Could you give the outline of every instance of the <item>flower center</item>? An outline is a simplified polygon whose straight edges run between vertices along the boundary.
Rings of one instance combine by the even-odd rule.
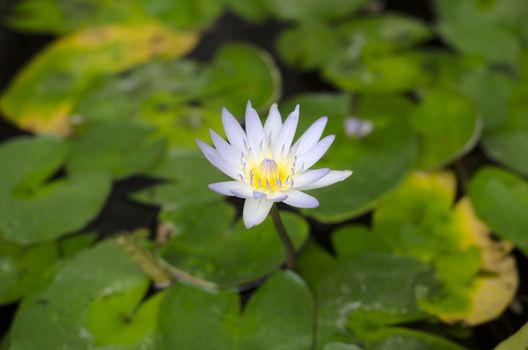
[[[290,188],[293,184],[290,174],[290,171],[286,167],[280,166],[272,159],[265,158],[258,166],[254,166],[249,173],[249,183],[256,191],[265,191],[269,192],[285,190]]]

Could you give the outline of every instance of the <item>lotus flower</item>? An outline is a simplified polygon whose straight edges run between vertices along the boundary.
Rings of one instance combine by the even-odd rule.
[[[276,104],[272,105],[267,119],[263,125],[255,109],[248,103],[245,115],[246,132],[229,111],[223,107],[222,120],[228,142],[212,130],[210,132],[214,148],[197,139],[198,145],[209,162],[233,180],[209,184],[211,190],[226,196],[234,196],[245,199],[243,214],[243,221],[247,228],[260,224],[267,216],[274,202],[282,202],[298,208],[314,208],[319,206],[318,199],[302,191],[328,186],[348,178],[353,172],[349,170],[337,171],[326,168],[310,169],[327,151],[334,140],[334,134],[321,139],[328,117],[321,117],[311,125],[297,141],[293,143],[299,117],[299,105],[289,115],[283,123]]]

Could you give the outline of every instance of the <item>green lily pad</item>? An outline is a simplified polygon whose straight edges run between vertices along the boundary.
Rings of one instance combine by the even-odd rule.
[[[292,20],[302,22],[308,22],[337,19],[342,18],[355,12],[366,6],[372,0],[328,0],[324,2],[316,0],[292,0],[288,1],[274,0],[266,0],[267,6],[270,12],[279,19],[286,20]]]
[[[147,174],[166,181],[131,195],[133,199],[142,203],[157,205],[169,210],[174,210],[182,208],[186,206],[205,204],[222,198],[216,193],[210,190],[207,185],[216,182],[222,181],[222,175],[211,170],[211,165],[201,153],[184,150],[177,150],[173,149],[166,156],[157,166]]]
[[[237,43],[222,46],[217,53],[211,66],[211,79],[205,92],[204,105],[215,111],[219,111],[224,106],[237,116],[243,115],[248,100],[250,100],[254,108],[260,111],[267,111],[268,106],[278,100],[281,94],[282,83],[280,72],[274,62],[272,56],[266,52],[248,44]]]
[[[410,53],[404,53],[376,56],[371,56],[361,59],[351,58],[347,52],[340,52],[338,51],[324,67],[322,73],[324,78],[344,90],[356,92],[375,93],[385,94],[401,92],[411,89],[425,81],[425,76],[420,67],[420,62],[417,56]]]
[[[149,280],[139,269],[128,254],[113,241],[108,241],[82,252],[60,265],[55,274],[41,290],[25,299],[17,312],[11,334],[11,345],[13,349],[27,350],[40,348],[51,349],[67,348],[72,349],[150,349],[154,345],[156,324],[156,312],[161,296],[154,296],[143,304],[139,305],[149,284]]]
[[[209,293],[181,284],[174,285],[169,291],[161,307],[164,312],[160,314],[159,326],[161,335],[161,349],[193,349],[197,350],[248,349],[261,350],[275,349],[306,350],[312,346],[312,326],[314,314],[314,300],[304,281],[292,272],[278,272],[272,276],[254,293],[242,312],[240,310],[240,302],[237,294],[227,292]],[[201,333],[208,336],[196,336]]]
[[[458,50],[464,54],[473,55],[485,58],[491,63],[506,64],[516,68],[519,62],[518,57],[521,49],[519,41],[513,33],[502,26],[489,24],[474,18],[471,19],[465,18],[457,20],[442,21],[439,26],[439,31],[445,40]]]
[[[112,122],[114,123],[97,123],[93,125],[89,125],[87,129],[83,129],[73,142],[71,152],[66,165],[67,170],[69,174],[80,174],[86,172],[106,172],[118,179],[145,172],[155,165],[162,157],[165,149],[163,140],[157,139],[152,137],[153,128],[130,123]]]
[[[277,49],[279,56],[289,65],[304,70],[312,70],[323,66],[329,59],[335,51],[338,45],[338,38],[335,32],[330,27],[320,24],[307,23],[303,25],[282,31],[276,44]],[[305,39],[310,38],[310,40]]]
[[[522,155],[528,150],[528,117],[528,105],[522,102],[510,105],[510,112],[506,120],[498,126],[485,132],[483,136],[483,144],[486,154],[491,158],[501,163],[523,175],[528,175],[528,159]]]
[[[22,137],[3,143],[0,147],[0,168],[4,170],[0,174],[0,198],[4,198],[17,194],[22,194],[29,192],[42,185],[42,183],[56,172],[64,161],[69,151],[69,143],[65,141],[49,137],[40,137],[36,138]]]
[[[61,255],[62,258],[66,258],[71,257],[77,254],[77,253],[90,246],[96,241],[98,237],[97,233],[93,232],[89,232],[85,233],[79,235],[69,236],[59,240],[58,244]]]
[[[462,79],[467,75],[471,76],[466,80],[475,79],[471,74],[475,71],[488,71],[484,60],[471,56],[463,56],[438,48],[428,48],[428,50],[415,51],[414,54],[419,59],[421,68],[426,76],[426,80],[424,86],[428,88],[437,88],[458,89]],[[463,84],[464,92],[467,90],[468,96],[472,97],[473,95],[478,96],[478,94],[474,93],[472,88],[478,89],[470,84],[471,81]]]
[[[59,259],[59,251],[56,243],[45,243],[40,245],[30,246],[26,247],[18,244],[0,241],[0,304],[5,304],[13,302],[25,296],[32,291],[37,284],[41,276],[46,270],[51,265]]]
[[[528,324],[526,324],[513,335],[499,344],[494,350],[525,350],[528,343]]]
[[[193,30],[205,28],[212,24],[215,19],[221,14],[224,8],[224,2],[216,0],[180,0],[176,1],[166,0],[140,0],[141,5],[149,15],[159,20],[165,24],[179,30]]]
[[[193,48],[198,38],[194,33],[179,34],[155,23],[145,23],[140,25],[118,25],[94,28],[68,35],[56,41],[36,56],[33,60],[13,81],[1,97],[0,106],[7,119],[23,129],[39,133],[50,133],[64,136],[71,132],[71,123],[80,118],[72,116],[75,105],[82,94],[87,91],[95,80],[108,74],[115,74],[156,57],[180,57]]]
[[[498,72],[487,69],[480,69],[466,74],[460,83],[460,90],[467,96],[471,98],[474,102],[482,119],[485,129],[491,129],[499,125],[506,120],[509,113],[508,103],[513,91],[514,82],[507,76]]]
[[[356,58],[375,55],[386,54],[410,48],[415,45],[425,41],[432,37],[432,32],[426,24],[416,19],[393,13],[388,13],[382,15],[355,19],[344,24],[338,28],[338,34],[341,38],[342,43],[346,46],[350,58]]]
[[[228,9],[232,11],[241,17],[250,22],[260,23],[264,21],[269,15],[269,8],[267,0],[255,0],[251,1],[241,0],[225,0]]]
[[[278,98],[281,83],[278,71],[269,55],[255,47],[245,44],[230,44],[222,47],[210,65],[189,61],[155,61],[136,68],[126,75],[102,79],[80,98],[76,113],[83,116],[85,120],[133,120],[156,127],[157,133],[166,138],[170,145],[180,148],[196,149],[195,139],[209,139],[209,128],[216,130],[222,129],[221,116],[221,108],[226,107],[236,115],[242,115],[249,98],[254,107],[262,111]]]
[[[5,195],[0,198],[0,210],[3,214],[0,218],[0,236],[11,241],[21,243],[30,243],[48,241],[60,236],[80,229],[96,216],[104,204],[106,198],[110,191],[111,184],[108,175],[100,173],[85,173],[66,177],[50,181],[50,177],[57,171],[68,150],[67,143],[48,138],[19,138],[0,146],[0,164],[8,166],[10,170],[0,175],[0,182],[4,184],[1,191]],[[27,160],[33,160],[34,163],[28,165]],[[19,162],[24,158],[26,162]]]
[[[505,170],[494,167],[486,167],[479,170],[475,176],[471,180],[469,188],[469,194],[478,216],[491,227],[492,230],[502,238],[512,241],[526,254],[528,254],[528,236],[526,233],[528,229],[528,219],[526,213],[528,209],[528,183],[521,178]]]
[[[249,230],[245,228],[241,220],[234,221],[235,217],[234,208],[221,201],[207,205],[189,206],[183,209],[174,211],[162,211],[160,218],[163,224],[170,228],[173,235],[160,251],[161,257],[172,266],[195,277],[212,282],[221,288],[234,288],[240,285],[255,281],[276,270],[285,260],[285,250],[274,228],[270,216],[261,224]],[[281,215],[294,246],[298,249],[308,236],[308,224],[297,216],[289,213],[282,213]]]
[[[396,186],[413,166],[416,149],[415,139],[405,121],[405,116],[411,109],[411,103],[402,98],[365,96],[360,98],[358,109],[354,116],[368,122],[373,122],[373,132],[361,138],[346,135],[344,123],[350,107],[348,98],[338,94],[332,98],[328,95],[307,94],[294,97],[283,104],[283,109],[287,110],[297,102],[301,102],[301,122],[308,125],[321,116],[327,109],[329,118],[326,132],[335,134],[336,138],[330,149],[316,167],[343,170],[348,169],[354,172],[352,176],[344,181],[331,186],[313,191],[313,195],[319,199],[320,207],[302,212],[324,222],[337,222],[352,218],[367,211],[387,192]],[[383,171],[378,167],[383,163]]]
[[[210,25],[221,13],[224,7],[223,1],[209,0],[194,1],[190,0],[181,0],[176,2],[169,0],[155,0],[151,1],[137,0],[128,0],[116,2],[111,2],[103,0],[57,0],[23,0],[16,3],[9,15],[8,20],[9,26],[23,31],[38,32],[66,33],[99,25],[130,23],[134,24],[157,20],[178,30],[188,30],[201,29]]]
[[[409,116],[410,124],[420,137],[420,155],[418,161],[419,167],[426,169],[439,167],[471,150],[479,139],[481,128],[481,123],[472,101],[459,93],[452,90],[442,89],[434,89],[427,93],[419,106],[413,110]]]
[[[414,289],[429,272],[428,266],[411,258],[400,257],[387,253],[366,253],[373,247],[373,251],[380,250],[379,246],[364,247],[352,253],[353,247],[344,246],[345,242],[352,243],[359,241],[364,229],[357,227],[347,232],[341,230],[339,247],[346,253],[342,255],[338,252],[337,259],[315,247],[303,251],[297,265],[302,276],[307,278],[311,287],[315,292],[317,303],[316,349],[357,349],[356,345],[368,350],[385,349],[462,349],[461,347],[447,340],[422,332],[396,327],[400,323],[427,319],[428,317],[417,305]],[[326,266],[326,270],[322,273],[316,269]],[[398,290],[393,289],[393,285],[398,285]]]
[[[374,334],[369,347],[365,348],[368,350],[423,350],[464,350],[465,348],[447,339],[435,335],[403,328],[385,328]]]
[[[525,22],[526,14],[528,14],[528,7],[525,2],[514,0],[488,1],[474,0],[461,1],[453,0],[435,0],[434,5],[441,18],[447,20],[458,20],[477,19],[488,24],[500,24],[509,27],[514,27]]]
[[[116,2],[110,2],[99,0],[91,0],[87,1],[77,0],[23,0],[16,3],[11,10],[7,19],[7,24],[11,27],[21,31],[37,32],[66,33],[95,26],[116,23],[132,22],[139,19],[145,21],[144,15],[137,6],[133,6],[136,0],[128,0]]]

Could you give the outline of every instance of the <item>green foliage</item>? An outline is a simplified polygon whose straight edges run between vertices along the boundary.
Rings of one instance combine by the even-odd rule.
[[[123,349],[133,349],[153,343],[153,331],[156,325],[151,322],[153,310],[159,301],[151,300],[138,307],[148,286],[148,279],[137,267],[129,255],[113,241],[108,241],[81,253],[59,266],[54,276],[49,278],[49,282],[36,293],[27,298],[22,304],[13,325],[11,336],[11,348],[16,349],[35,349],[39,348],[54,349],[65,347],[79,349],[102,349],[108,346],[119,346]]]
[[[483,145],[486,153],[492,158],[523,175],[528,175],[528,160],[523,156],[525,150],[528,150],[528,126],[527,109],[528,105],[524,102],[519,104],[511,105],[507,119],[501,124],[485,133],[483,139]]]
[[[209,137],[209,128],[217,130],[221,128],[220,110],[224,106],[237,115],[243,114],[243,105],[250,99],[254,107],[260,110],[267,108],[280,94],[280,76],[272,59],[264,52],[250,45],[240,43],[227,45],[219,51],[210,66],[189,60],[181,61],[154,61],[138,67],[123,76],[108,77],[100,80],[85,94],[79,100],[76,112],[86,120],[125,121],[134,120],[155,127],[158,134],[167,139],[169,144],[181,148],[196,148],[195,138],[205,139]]]
[[[502,238],[513,241],[525,254],[528,254],[528,235],[526,234],[528,227],[528,219],[526,215],[526,210],[528,210],[528,184],[524,180],[509,172],[495,167],[485,167],[478,172],[471,181],[469,189],[469,194],[478,216],[492,228],[492,230]]]
[[[12,302],[21,298],[32,292],[41,276],[46,270],[51,265],[58,259],[59,252],[56,243],[46,243],[34,246],[26,247],[18,244],[5,242],[0,242],[0,266],[2,266],[0,276],[0,304],[6,304]]]
[[[411,106],[404,98],[367,97],[360,100],[356,115],[364,120],[373,122],[374,128],[372,133],[362,138],[346,135],[344,128],[345,118],[350,117],[350,101],[344,94],[307,94],[294,97],[286,102],[283,108],[288,110],[297,103],[301,104],[302,123],[310,124],[324,113],[329,116],[326,132],[337,135],[332,148],[320,163],[320,167],[328,167],[334,169],[354,169],[355,174],[346,181],[324,188],[312,192],[320,200],[320,206],[315,209],[305,210],[307,214],[323,222],[337,222],[357,216],[369,210],[382,195],[396,186],[410,169],[414,160],[416,149],[415,139],[410,129],[404,122],[405,115]],[[378,164],[383,164],[383,172],[379,171]]]
[[[513,335],[504,341],[499,344],[494,350],[525,350],[528,343],[528,325],[525,325]]]
[[[66,169],[69,174],[80,174],[86,172],[106,172],[117,178],[122,178],[135,174],[145,172],[159,161],[164,152],[164,141],[160,139],[152,139],[152,133],[153,129],[139,125],[114,122],[112,123],[101,123],[87,126],[86,130],[82,130],[72,145],[71,153],[66,165]]]
[[[427,93],[419,106],[413,110],[409,116],[410,124],[420,137],[421,152],[418,161],[418,166],[423,169],[435,168],[450,162],[472,149],[480,136],[481,124],[471,100],[456,92],[445,89],[435,89]]]
[[[211,293],[205,292],[180,284],[172,287],[161,307],[165,311],[160,315],[161,349],[187,348],[192,349],[272,349],[309,349],[312,342],[312,326],[314,314],[314,300],[304,281],[291,272],[278,272],[267,280],[252,296],[241,312],[238,295],[229,292]],[[196,336],[201,333],[208,336]]]
[[[20,138],[4,144],[0,148],[0,168],[10,170],[2,172],[0,179],[2,185],[0,201],[0,210],[3,214],[0,218],[0,236],[8,240],[23,243],[28,243],[48,241],[65,234],[70,233],[82,228],[86,223],[97,215],[110,191],[110,178],[106,173],[89,172],[53,179],[53,177],[65,160],[69,147],[68,142],[46,137],[38,138]],[[22,166],[18,165],[21,159],[26,159]],[[61,213],[61,220],[56,219],[57,213]]]
[[[60,35],[13,78],[0,97],[0,108],[7,121],[32,134],[0,144],[0,305],[21,301],[0,350],[64,349],[123,350],[181,349],[460,350],[474,327],[498,318],[515,297],[526,272],[515,265],[525,257],[510,254],[513,248],[528,256],[528,184],[528,117],[528,2],[516,0],[434,0],[434,24],[403,13],[390,13],[371,0],[124,0],[20,0],[6,15],[6,25],[15,30]],[[300,116],[297,137],[321,116],[328,116],[325,135],[336,135],[331,148],[315,167],[354,171],[350,179],[310,192],[321,205],[280,214],[298,257],[293,271],[280,271],[287,255],[270,217],[248,231],[242,223],[240,198],[225,200],[206,186],[226,179],[197,149],[196,139],[209,140],[210,129],[222,130],[221,107],[226,107],[242,122],[248,99],[264,119],[272,103],[279,103],[283,118],[300,103]],[[148,229],[128,236],[105,229],[113,226],[113,199],[119,196],[157,212]],[[283,84],[280,68],[269,53],[251,43],[226,42],[232,38],[247,38],[262,33],[276,39],[274,53],[287,65],[284,100],[280,100]],[[526,326],[495,349],[523,350],[527,345]],[[234,15],[244,19],[232,21],[247,34],[224,33],[222,25]],[[120,181],[103,216],[102,229],[96,219],[112,189],[112,181]],[[215,30],[198,48],[199,31]],[[136,185],[129,178],[153,185],[123,193]],[[220,37],[222,42],[209,57],[208,47]],[[215,23],[228,10],[219,27]],[[134,219],[122,226],[135,226]]]
[[[167,263],[196,277],[210,281],[223,288],[233,288],[239,285],[255,281],[277,269],[285,259],[285,252],[281,242],[275,232],[270,217],[262,224],[255,227],[251,230],[246,229],[240,219],[234,222],[235,214],[233,208],[223,202],[217,202],[206,205],[190,206],[175,211],[167,210],[161,212],[160,217],[163,224],[169,227],[173,235],[161,250],[161,256]],[[308,234],[307,224],[300,218],[294,215],[286,213],[282,215],[288,232],[295,247],[299,248],[306,239]]]

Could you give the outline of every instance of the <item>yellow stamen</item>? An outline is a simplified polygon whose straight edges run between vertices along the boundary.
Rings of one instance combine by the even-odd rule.
[[[269,192],[285,190],[291,187],[291,181],[290,170],[287,165],[283,166],[277,164],[273,159],[265,158],[260,164],[252,166],[248,174],[249,182],[254,189],[258,191],[265,191]]]

